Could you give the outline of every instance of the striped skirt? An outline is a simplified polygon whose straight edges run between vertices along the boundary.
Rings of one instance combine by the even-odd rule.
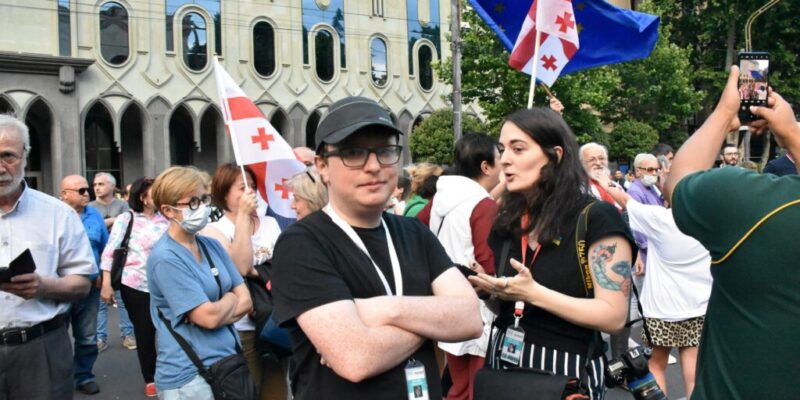
[[[589,396],[593,400],[603,400],[606,392],[604,377],[605,360],[602,356],[594,359],[586,364],[586,355],[575,354],[525,342],[520,363],[517,367],[534,368],[572,377],[577,377],[590,388]],[[505,335],[505,328],[500,331],[494,328],[486,360],[491,368],[496,369],[511,366],[508,362],[500,360],[502,345]]]

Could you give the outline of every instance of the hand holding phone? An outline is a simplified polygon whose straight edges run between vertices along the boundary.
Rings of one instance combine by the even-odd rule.
[[[750,112],[750,106],[766,106],[768,97],[769,85],[769,53],[765,52],[743,52],[739,54],[739,67],[740,71],[738,85],[739,96],[740,100],[739,117],[740,121],[744,124],[761,118]]]
[[[31,250],[27,249],[10,263],[8,268],[2,269],[0,271],[0,283],[6,283],[10,282],[11,278],[22,274],[33,273],[36,269],[35,263],[32,257]]]
[[[455,265],[464,276],[467,277],[477,275],[476,271],[462,264],[455,264]]]

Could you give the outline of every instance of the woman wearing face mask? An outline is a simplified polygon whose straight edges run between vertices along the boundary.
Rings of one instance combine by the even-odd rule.
[[[113,224],[108,243],[101,257],[101,268],[103,272],[101,299],[108,304],[113,304],[115,296],[111,284],[110,273],[114,251],[122,241],[129,224],[133,223],[128,244],[128,252],[121,279],[121,296],[129,314],[137,341],[136,349],[141,372],[145,383],[145,395],[149,397],[157,396],[154,381],[156,358],[155,330],[150,313],[150,296],[148,286],[148,275],[145,265],[153,246],[167,230],[168,222],[155,208],[151,195],[152,178],[141,178],[132,183],[129,195],[129,205],[134,214],[131,222],[131,213],[120,214]]]
[[[197,234],[209,223],[210,200],[201,175],[197,169],[189,167],[171,167],[158,176],[152,188],[153,203],[170,222],[168,230],[156,244],[147,263],[151,301],[150,309],[158,334],[159,351],[155,378],[160,398],[167,400],[178,399],[196,400],[213,399],[210,385],[199,375],[196,367],[175,339],[166,324],[187,341],[206,368],[237,351],[239,338],[232,326],[252,309],[250,296],[235,265],[218,241]]]

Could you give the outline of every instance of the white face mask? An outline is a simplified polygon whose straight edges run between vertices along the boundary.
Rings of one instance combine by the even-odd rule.
[[[195,235],[209,223],[210,209],[206,204],[202,204],[195,210],[191,210],[189,207],[181,209],[183,218],[183,221],[177,221],[184,230],[189,233]],[[172,207],[173,209],[177,209],[176,207]]]
[[[644,175],[641,179],[642,183],[647,187],[651,187],[657,183],[658,177],[654,175]]]

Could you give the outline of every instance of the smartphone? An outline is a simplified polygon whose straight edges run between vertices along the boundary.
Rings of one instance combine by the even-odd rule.
[[[0,269],[0,283],[6,283],[10,282],[11,278],[15,276],[35,272],[36,268],[32,255],[29,249],[27,249],[11,262],[8,268]]]
[[[739,119],[743,124],[761,118],[749,112],[749,106],[766,106],[769,87],[769,53],[765,52],[741,52],[739,55],[739,67],[740,71],[738,87],[741,103],[740,102]]]
[[[472,269],[471,269],[464,265],[460,264],[455,264],[455,265],[464,276],[467,277],[475,275],[477,275],[477,272]]]

